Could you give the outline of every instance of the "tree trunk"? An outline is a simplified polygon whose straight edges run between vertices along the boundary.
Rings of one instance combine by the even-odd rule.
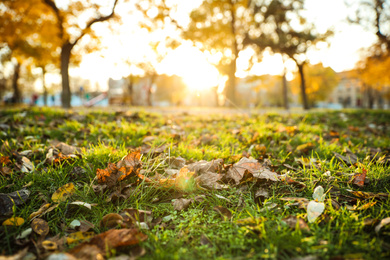
[[[13,76],[12,85],[13,91],[12,102],[17,104],[21,102],[21,95],[18,83],[18,81],[20,74],[20,68],[21,66],[19,62],[18,61],[14,68],[14,72]]]
[[[42,67],[42,83],[44,92],[43,96],[44,98],[43,102],[44,100],[44,106],[47,106],[48,97],[48,93],[46,84],[45,77],[46,71],[44,67]]]
[[[63,45],[61,51],[61,69],[62,87],[61,100],[63,109],[64,108],[70,108],[71,106],[71,93],[69,81],[69,65],[71,53],[71,51],[74,45],[73,45],[68,42],[64,44]]]
[[[301,80],[301,86],[300,84],[301,90],[301,94],[302,102],[304,110],[308,110],[309,108],[308,99],[307,101],[306,87],[305,82],[304,73],[303,69],[304,63],[302,64],[297,64],[298,67]]]
[[[374,105],[375,98],[374,97],[373,90],[371,86],[367,86],[367,93],[368,103],[368,107],[369,109],[373,109]]]
[[[234,1],[230,1],[229,3],[230,5],[230,9],[231,19],[230,23],[231,31],[233,39],[232,44],[232,51],[234,56],[231,62],[231,67],[230,65],[229,71],[228,80],[225,93],[226,93],[226,97],[228,100],[228,104],[226,105],[230,106],[228,107],[237,106],[236,89],[236,75],[235,77],[236,69],[236,63],[238,56],[238,51],[239,53],[238,46],[236,36],[236,32],[235,21],[236,21]]]
[[[283,101],[284,105],[283,103],[285,109],[287,110],[289,109],[288,98],[288,89],[286,75],[286,70],[284,69],[282,84],[283,82]]]
[[[128,86],[127,84],[129,96],[130,105],[133,105],[133,90],[134,80],[132,75],[129,76]]]

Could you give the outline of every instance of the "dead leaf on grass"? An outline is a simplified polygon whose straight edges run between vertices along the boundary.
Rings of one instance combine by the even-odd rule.
[[[42,205],[38,211],[34,212],[29,216],[29,220],[31,220],[37,217],[45,214],[51,211],[57,207],[58,207],[59,204],[56,204],[52,206],[51,205],[50,203],[45,203],[47,204]]]
[[[243,180],[250,181],[252,180],[257,181],[278,181],[277,174],[262,166],[257,160],[244,157],[237,163],[232,166],[228,171],[226,175],[226,179],[233,179],[236,184],[240,184]]]
[[[286,223],[291,229],[295,229],[297,228],[306,231],[310,231],[310,229],[307,224],[303,219],[296,216],[290,216],[288,217],[283,219],[282,221]]]
[[[360,199],[373,199],[386,200],[389,198],[389,194],[387,193],[376,193],[368,192],[358,191],[348,190],[347,188],[347,191],[356,197]]]
[[[17,217],[14,217],[7,219],[1,224],[4,226],[22,226],[20,225],[24,224],[25,220],[23,218]]]
[[[124,180],[127,177],[133,175],[145,180],[146,181],[150,181],[149,179],[139,173],[142,165],[142,163],[140,159],[141,155],[139,151],[130,153],[121,160],[115,164],[110,162],[106,169],[97,169],[97,175],[98,183],[105,184],[110,188],[116,185],[120,181]]]
[[[174,210],[181,211],[187,209],[193,201],[193,199],[188,199],[180,198],[182,199],[177,199],[172,202],[172,204],[174,208]]]
[[[312,143],[310,142],[308,143],[302,144],[298,146],[297,146],[296,150],[300,152],[301,153],[307,153],[316,146]]]
[[[191,171],[196,173],[194,174],[200,175],[204,173],[210,172],[215,173],[220,172],[223,166],[223,160],[221,159],[217,159],[209,162],[204,160],[203,160],[187,165],[187,168]]]
[[[106,228],[115,228],[122,225],[124,220],[122,216],[116,213],[110,213],[108,214],[107,214],[102,218],[100,222],[100,226]]]
[[[90,239],[95,236],[95,233],[93,232],[85,232],[79,231],[69,234],[66,238],[66,242],[68,245],[71,244],[82,242]]]
[[[224,219],[226,219],[224,218],[230,219],[232,218],[232,214],[230,210],[222,206],[217,206],[213,207],[213,210],[220,214]]]
[[[0,193],[0,216],[5,215],[9,215],[13,213],[13,207],[15,206],[19,206],[25,203],[29,197],[30,193],[30,191],[24,188],[23,189],[9,193],[5,194],[4,193]]]
[[[79,245],[72,249],[69,253],[80,259],[82,258],[82,254],[88,252],[93,252],[94,258],[98,254],[105,255],[113,249],[120,247],[125,246],[135,245],[141,242],[147,240],[148,236],[142,233],[137,229],[110,229],[110,230],[95,236],[90,240]]]
[[[309,200],[305,198],[293,197],[284,197],[279,199],[283,201],[295,202],[297,203],[299,208],[302,209],[306,209],[309,202]]]
[[[224,186],[217,182],[220,181],[222,179],[222,175],[220,174],[215,173],[211,172],[206,172],[208,173],[204,173],[199,176],[195,178],[197,185],[211,190],[219,190],[224,188]]]
[[[75,191],[75,187],[73,183],[67,183],[61,187],[54,193],[53,194],[51,198],[53,202],[63,202],[67,200],[67,198],[71,196]]]
[[[390,223],[390,217],[389,217],[382,219],[379,224],[375,227],[375,231],[378,235],[379,233],[383,227],[388,226]]]
[[[49,227],[48,223],[44,220],[39,218],[36,218],[32,221],[31,226],[31,227],[35,233],[36,233],[40,236],[45,237],[49,232]]]
[[[345,163],[347,165],[353,165],[357,163],[358,157],[348,149],[345,150],[346,155],[344,156],[339,154],[335,152],[334,153],[335,157],[340,160],[340,161]]]
[[[358,186],[359,187],[364,187],[365,182],[366,178],[367,170],[363,169],[362,168],[362,173],[355,173],[352,179],[352,183]]]

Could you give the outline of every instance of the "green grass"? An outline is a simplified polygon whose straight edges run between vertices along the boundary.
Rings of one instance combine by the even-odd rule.
[[[0,254],[14,254],[26,246],[36,255],[35,247],[31,241],[38,238],[33,236],[23,244],[15,242],[15,237],[30,226],[28,216],[46,203],[51,203],[51,196],[61,186],[73,181],[77,190],[75,194],[52,211],[42,216],[49,223],[50,231],[48,238],[57,235],[68,236],[67,226],[75,219],[87,220],[95,224],[94,232],[99,233],[106,230],[98,225],[100,221],[107,213],[117,213],[124,209],[133,208],[152,211],[153,220],[164,219],[158,224],[143,232],[149,236],[141,245],[146,251],[141,259],[288,259],[295,257],[316,256],[320,259],[339,257],[346,259],[385,259],[390,257],[390,228],[385,226],[378,234],[374,229],[380,220],[390,216],[390,200],[357,199],[347,190],[390,194],[390,112],[364,110],[281,115],[275,113],[260,115],[214,115],[206,116],[182,114],[176,115],[161,115],[144,112],[126,113],[87,111],[80,113],[61,110],[33,108],[29,110],[0,110],[0,123],[9,127],[0,127],[0,157],[8,156],[11,160],[9,175],[0,174],[0,193],[8,193],[18,190],[27,185],[31,194],[27,203],[14,208],[13,216],[24,218],[26,222],[20,227],[0,226]],[[267,189],[270,196],[263,201],[254,198],[260,185],[250,182],[234,185],[228,182],[225,190],[208,190],[196,187],[187,192],[179,191],[133,179],[124,181],[122,186],[131,183],[128,196],[109,202],[112,189],[102,193],[95,193],[93,187],[96,183],[96,170],[106,168],[108,164],[117,162],[131,151],[142,147],[145,136],[156,136],[150,143],[155,148],[165,145],[165,152],[158,154],[145,153],[142,157],[142,168],[149,177],[161,175],[166,177],[165,170],[169,168],[168,158],[180,156],[189,163],[204,160],[223,159],[225,167],[238,162],[243,155],[250,155],[261,163],[267,163],[277,174],[287,174],[291,178],[306,185],[303,189],[281,181],[260,186]],[[310,230],[291,228],[282,220],[290,216],[296,216],[306,220],[306,209],[302,209],[292,202],[279,199],[285,197],[299,197],[311,200],[314,188],[320,185],[327,191],[325,211],[314,223],[308,223]],[[54,139],[83,149],[82,155],[69,163],[64,163],[54,166],[43,162]],[[18,152],[32,150],[27,156],[37,168],[32,173],[23,173],[15,166],[19,161]],[[205,195],[203,200],[192,203],[187,210],[175,211],[171,201],[180,198],[194,199],[198,195]],[[344,155],[346,147],[358,156],[358,162],[351,166],[335,158],[334,152]],[[361,187],[353,186],[349,175],[367,170],[368,183]],[[77,200],[97,205],[90,210],[69,211],[69,203]],[[214,206],[223,206],[231,211],[232,219],[224,218],[214,210]],[[300,164],[299,159],[316,160],[315,167]],[[362,210],[353,209],[366,203],[377,201],[375,205]],[[313,144],[310,149],[300,151],[297,147],[309,143]],[[74,174],[75,166],[83,169],[81,174]],[[376,220],[373,225],[364,225],[368,219]],[[339,208],[332,205],[331,198],[339,203]],[[123,252],[130,252],[131,248],[126,248]],[[1,222],[8,217],[0,216]],[[65,246],[65,251],[74,246]]]

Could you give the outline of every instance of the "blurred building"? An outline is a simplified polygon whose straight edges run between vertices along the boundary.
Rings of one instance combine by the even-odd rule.
[[[363,98],[362,96],[360,83],[358,79],[350,77],[348,72],[342,72],[338,74],[340,78],[340,81],[338,85],[329,96],[326,101],[329,105],[331,109],[332,106],[343,108],[357,108],[362,107],[363,103]]]

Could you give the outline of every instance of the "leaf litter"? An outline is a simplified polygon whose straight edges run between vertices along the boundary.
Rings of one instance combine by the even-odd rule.
[[[26,175],[52,174],[52,169],[61,172],[64,167],[71,178],[56,187],[54,193],[33,189],[34,199],[29,198],[31,193],[27,188],[15,190],[10,182],[7,192],[0,193],[0,214],[10,227],[21,226],[15,235],[19,248],[27,245],[27,252],[42,258],[68,257],[66,259],[104,258],[112,255],[114,251],[124,252],[128,255],[138,255],[151,254],[149,237],[165,230],[175,230],[187,225],[178,223],[178,215],[185,224],[182,218],[200,208],[205,216],[217,215],[216,220],[219,226],[230,225],[241,227],[250,239],[265,232],[270,233],[280,225],[288,227],[291,231],[297,230],[304,231],[301,243],[306,243],[313,229],[325,225],[333,218],[339,218],[333,213],[347,210],[358,219],[363,219],[367,211],[375,212],[388,203],[388,191],[374,188],[372,183],[379,183],[371,169],[360,166],[365,160],[354,147],[355,154],[346,147],[327,152],[332,157],[316,158],[309,153],[321,151],[321,136],[316,136],[310,140],[294,140],[306,133],[296,126],[273,126],[268,128],[279,133],[282,139],[264,138],[264,134],[241,127],[226,131],[236,137],[231,147],[233,153],[219,157],[208,157],[209,150],[219,146],[219,137],[211,132],[204,132],[193,139],[186,140],[189,129],[195,128],[189,123],[174,119],[174,127],[159,126],[139,134],[138,147],[131,145],[123,158],[117,160],[117,150],[111,149],[107,157],[92,158],[89,154],[94,153],[94,148],[86,146],[77,133],[64,133],[72,145],[59,141],[49,141],[38,148],[15,148],[15,144],[3,141],[0,156],[0,174],[6,180],[16,177],[23,179]],[[144,209],[117,206],[133,201],[132,197],[145,191],[153,194]],[[342,129],[323,132],[323,140],[337,146],[349,137]],[[199,234],[197,244],[212,248],[221,243],[204,228]],[[380,165],[386,166],[387,150],[383,147],[379,149],[370,148],[370,159]],[[387,236],[388,217],[371,221],[378,236]],[[179,152],[180,142],[187,142],[187,149],[201,149],[204,158],[190,156],[184,151]],[[64,120],[77,120],[86,132],[88,117],[72,113],[64,116]],[[102,205],[114,205],[93,223],[87,220],[97,210],[102,209]],[[323,170],[330,160],[338,159],[340,175],[333,170]],[[24,215],[24,219],[17,215],[31,200],[38,203]],[[58,217],[59,223],[54,225],[48,221],[64,210],[66,219]],[[115,118],[127,118],[140,121],[140,114],[134,117],[119,113]],[[86,191],[90,195],[98,197],[101,201],[79,196]],[[161,212],[157,208],[165,203],[170,205],[170,210]],[[361,134],[361,129],[349,128],[348,133],[354,135]],[[289,153],[282,158],[277,153],[278,149],[285,149]],[[191,226],[190,222],[178,235],[182,238]],[[21,114],[28,124],[36,123],[28,120],[28,112]],[[9,128],[23,125],[22,121],[13,122]],[[57,119],[51,125],[61,126],[63,119]],[[172,139],[172,143],[155,146],[156,143],[166,142]],[[329,191],[326,200],[323,185]],[[62,237],[54,232],[62,228]],[[37,143],[39,139],[33,136],[29,139]],[[199,216],[191,220],[202,226],[196,219],[203,217]],[[139,245],[144,243],[148,244],[148,250]],[[212,124],[219,121],[210,121],[202,125]],[[25,186],[34,187],[34,181]],[[373,150],[377,151],[375,157],[371,156]],[[351,142],[344,142],[345,147]],[[95,167],[104,164],[103,168]]]

